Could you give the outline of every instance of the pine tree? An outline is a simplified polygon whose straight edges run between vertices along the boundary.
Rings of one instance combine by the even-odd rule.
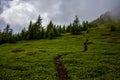
[[[35,28],[37,37],[35,38],[39,39],[43,37],[41,35],[42,27],[42,20],[39,14],[37,21],[36,22],[36,30]]]
[[[54,31],[55,37],[57,37],[61,35],[58,27],[54,26]]]
[[[78,17],[76,16],[75,20],[73,22],[71,30],[71,33],[74,34],[74,35],[82,33],[81,32],[81,28]]]
[[[9,43],[16,43],[16,39],[14,35],[10,35],[9,38]]]
[[[39,29],[42,29],[42,20],[39,14],[37,21],[36,22]]]
[[[5,29],[4,28],[4,33],[9,33],[9,31],[10,25],[8,23]]]
[[[88,29],[89,25],[88,21],[83,21],[82,26],[82,30],[85,31]]]
[[[50,29],[50,32],[48,34],[48,39],[52,39],[55,38],[55,34],[53,29]]]
[[[71,24],[67,26],[66,31],[67,32],[71,32],[72,28],[72,24]]]
[[[62,29],[62,33],[65,33],[66,31],[66,29],[65,24]]]
[[[43,27],[42,26],[41,37],[43,40],[45,37],[45,31]]]
[[[28,28],[28,38],[31,39],[42,39],[43,37],[43,33],[42,20],[40,16],[38,16],[38,18],[36,22],[34,23],[33,24],[31,20]]]
[[[28,38],[27,31],[25,27],[23,30],[22,28],[21,34],[22,40],[27,40]]]
[[[28,39],[33,39],[33,30],[32,26],[32,22],[31,20],[28,28]]]
[[[9,24],[8,23],[5,29],[4,28],[4,33],[8,34],[8,33],[12,34],[13,32],[13,30],[11,29]]]
[[[46,38],[49,38],[50,34],[54,33],[53,27],[54,27],[53,23],[52,22],[51,20],[47,26],[46,34]],[[53,32],[52,33],[52,31],[53,31]]]

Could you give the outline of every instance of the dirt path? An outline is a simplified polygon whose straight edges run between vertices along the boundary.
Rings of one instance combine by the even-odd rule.
[[[66,70],[62,64],[62,61],[61,63],[60,59],[62,55],[58,55],[55,59],[56,71],[57,69],[58,75],[60,80],[68,80],[68,76]]]

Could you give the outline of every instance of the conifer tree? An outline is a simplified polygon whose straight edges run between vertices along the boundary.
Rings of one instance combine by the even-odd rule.
[[[25,27],[23,30],[22,28],[21,34],[22,40],[27,40],[28,38],[27,31]]]
[[[39,39],[43,37],[41,35],[42,27],[42,20],[39,14],[37,21],[36,22],[36,33],[37,37],[35,38]]]
[[[45,31],[43,27],[42,26],[41,37],[43,40],[45,37]]]
[[[55,38],[55,34],[53,29],[50,29],[50,32],[48,34],[48,39],[52,39]]]
[[[50,34],[54,33],[53,27],[55,26],[53,24],[51,20],[47,26],[46,37],[47,38],[49,38]],[[53,32],[52,33],[52,31],[53,31]]]
[[[54,26],[54,31],[55,37],[57,37],[61,35],[58,27]]]
[[[62,29],[62,33],[65,33],[66,31],[66,29],[65,24]]]
[[[33,31],[32,22],[31,20],[28,28],[28,39],[33,39]]]
[[[82,26],[82,30],[85,31],[88,29],[89,25],[88,21],[83,21]]]
[[[12,34],[13,30],[11,29],[9,24],[8,23],[5,29],[4,28],[4,33],[9,34],[7,33]]]
[[[82,33],[81,32],[81,28],[78,17],[76,16],[75,20],[73,22],[71,30],[71,33],[74,34],[74,35]]]
[[[34,23],[33,24],[31,20],[28,28],[28,38],[31,39],[39,39],[43,38],[42,34],[43,35],[42,31],[43,33],[42,29],[43,30],[42,24],[42,20],[40,16],[38,16],[38,18],[36,22]]]
[[[72,24],[71,24],[67,26],[66,31],[67,32],[71,32],[72,26]]]

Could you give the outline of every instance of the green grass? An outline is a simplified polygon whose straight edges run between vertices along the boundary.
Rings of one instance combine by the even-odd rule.
[[[59,80],[58,76],[54,62],[54,58],[59,54],[64,55],[60,58],[63,64],[67,70],[68,74],[70,80],[120,80],[120,48],[120,33],[116,31],[117,32],[108,32],[110,31],[106,28],[102,27],[99,28],[92,28],[90,29],[88,34],[85,33],[87,32],[83,32],[83,34],[79,35],[74,35],[74,36],[68,33],[63,34],[62,36],[56,39],[50,40],[45,39],[39,40],[21,41],[14,44],[6,44],[0,45],[0,80]],[[88,51],[84,52],[84,46],[83,44],[85,41],[87,37],[88,39],[95,44],[92,44],[88,45]]]

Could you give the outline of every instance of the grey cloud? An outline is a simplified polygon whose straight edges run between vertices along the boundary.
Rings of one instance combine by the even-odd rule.
[[[118,6],[119,4],[117,3],[120,3],[120,0],[73,0],[75,1],[71,0],[62,0],[62,3],[60,7],[60,12],[62,13],[58,14],[55,14],[58,16],[56,17],[53,16],[49,17],[53,19],[51,20],[55,20],[53,21],[61,24],[66,24],[71,23],[69,22],[73,20],[75,15],[77,15],[80,19],[81,21],[88,20],[90,21],[95,19],[101,15],[101,14],[105,13],[105,12],[110,10]]]
[[[12,28],[14,28],[14,30],[19,31],[24,27],[27,27],[29,23],[30,19],[31,20],[35,21],[39,14],[40,14],[43,20],[43,25],[47,25],[49,21],[50,20],[51,20],[56,24],[60,24],[65,25],[63,24],[68,24],[73,21],[74,17],[77,15],[79,18],[81,22],[85,20],[86,20],[90,21],[95,19],[107,11],[109,11],[119,6],[120,0],[11,0],[1,0],[3,1],[7,1],[3,4],[6,5],[10,5],[4,9],[0,16],[0,21],[2,18],[2,22],[4,19],[4,22],[8,23],[8,22],[10,23]]]
[[[9,4],[10,0],[0,0],[0,15],[2,13],[5,8],[9,8],[11,6]]]

